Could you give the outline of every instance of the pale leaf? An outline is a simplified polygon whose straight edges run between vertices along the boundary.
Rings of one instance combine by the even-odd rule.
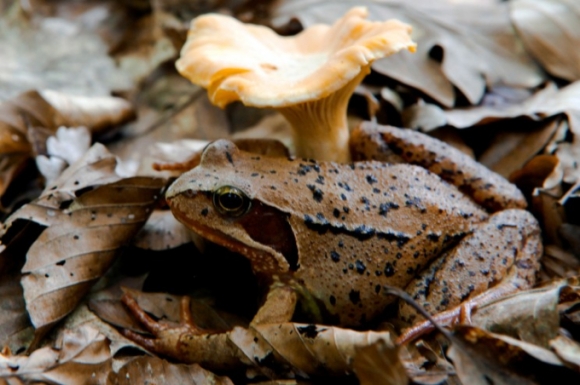
[[[407,0],[351,1],[347,0],[328,2],[313,0],[278,1],[273,11],[274,22],[278,24],[296,16],[305,27],[318,23],[331,24],[353,6],[367,6],[371,20],[384,20],[395,18],[410,24],[414,27],[412,37],[418,44],[417,53],[403,52],[378,61],[372,66],[375,70],[422,91],[445,106],[451,107],[455,100],[453,86],[457,87],[473,105],[483,97],[486,86],[501,83],[513,86],[530,87],[538,85],[543,78],[538,68],[527,54],[520,49],[509,18],[508,5],[501,3],[479,2],[465,3],[443,0]],[[432,50],[442,49],[442,63],[438,62],[430,57]]]
[[[28,383],[34,383],[42,381],[53,384],[61,384],[80,385],[89,383],[94,384],[104,384],[106,377],[111,369],[111,354],[109,348],[109,341],[94,329],[86,326],[64,334],[63,339],[57,342],[56,347],[45,347],[35,351],[29,356],[6,356],[0,355],[0,376],[5,378],[14,376]]]
[[[2,57],[0,64],[0,100],[5,100],[31,89],[50,89],[78,95],[103,96],[109,95],[112,89],[121,90],[131,87],[131,81],[117,69],[113,59],[107,55],[107,47],[97,34],[84,31],[79,25],[61,18],[51,18],[37,19],[33,22],[9,21],[5,13],[0,20],[0,50]]]
[[[130,361],[121,368],[118,373],[110,373],[107,382],[108,385],[156,384],[168,384],[201,385],[209,384],[218,385],[234,385],[228,377],[218,376],[196,364],[184,365],[186,364],[173,364],[159,358],[153,357],[139,357]]]
[[[535,59],[539,61],[548,72],[557,77],[571,81],[580,80],[580,51],[570,48],[580,46],[580,31],[577,27],[580,23],[580,4],[575,0],[516,0],[510,2],[511,10],[511,17],[519,35],[522,39],[527,50],[532,53]]]

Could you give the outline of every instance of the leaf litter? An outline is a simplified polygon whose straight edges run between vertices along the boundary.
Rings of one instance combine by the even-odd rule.
[[[150,166],[154,163],[177,164],[193,154],[178,141],[186,137],[209,141],[221,137],[278,138],[291,145],[291,138],[275,114],[251,111],[236,105],[218,111],[196,89],[177,77],[172,67],[191,16],[217,7],[245,18],[278,25],[295,15],[303,26],[335,20],[352,2],[327,3],[313,0],[297,0],[246,8],[223,2],[184,7],[179,1],[168,4],[158,2],[110,6],[98,1],[71,8],[58,2],[34,2],[25,9],[31,23],[13,17],[0,31],[8,42],[20,42],[9,49],[8,78],[0,78],[0,150],[0,192],[6,212],[12,212],[3,227],[0,260],[11,265],[1,274],[0,296],[11,312],[2,311],[0,339],[15,351],[1,356],[11,369],[0,375],[7,382],[83,383],[97,366],[104,374],[93,378],[95,383],[121,383],[129,378],[152,382],[164,376],[184,383],[232,383],[194,365],[172,364],[155,357],[116,357],[128,343],[111,328],[105,336],[93,328],[97,321],[73,322],[83,311],[90,288],[108,283],[107,271],[141,230],[134,245],[160,255],[186,246],[192,236],[164,211],[154,210],[166,181],[142,175],[178,176],[177,168],[157,175]],[[428,337],[395,353],[389,341],[391,328],[357,332],[329,326],[291,323],[245,327],[243,322],[225,334],[228,348],[233,348],[249,368],[247,374],[274,378],[355,372],[363,383],[377,377],[392,383],[406,383],[405,374],[418,383],[439,383],[445,379],[467,383],[542,383],[555,373],[577,381],[579,369],[577,333],[580,322],[577,284],[580,229],[578,209],[580,151],[577,106],[578,62],[568,48],[580,41],[576,28],[579,7],[571,0],[439,2],[386,0],[366,3],[375,19],[395,17],[413,24],[420,50],[414,55],[397,55],[375,64],[373,75],[351,102],[352,123],[370,114],[382,124],[401,122],[421,129],[456,146],[517,183],[527,195],[533,212],[543,224],[546,253],[541,274],[544,286],[501,299],[474,312],[471,327],[458,327],[450,343]],[[179,322],[178,297],[130,291],[149,314],[164,321]],[[114,325],[142,331],[115,297],[95,301],[91,292],[91,309]],[[99,145],[95,145],[77,162],[88,136],[64,139],[63,132],[82,125],[130,162],[119,163]],[[48,158],[53,176],[43,180],[28,175],[31,159]],[[46,188],[31,198],[11,192],[21,185],[20,177]],[[192,305],[194,317],[211,317],[213,303]],[[44,51],[57,64],[47,70],[33,60]],[[216,259],[221,253],[193,236],[195,244]],[[38,347],[51,328],[59,337],[50,346]],[[80,140],[85,143],[70,159],[67,150]],[[67,50],[49,50],[62,39],[67,39]],[[171,142],[158,147],[160,157],[149,150],[160,141]],[[40,48],[19,54],[27,44]],[[91,23],[89,15],[109,15]],[[118,174],[123,168],[127,174],[141,176],[125,178]],[[148,281],[137,283],[135,289],[146,289]],[[123,98],[109,96],[112,89],[118,91]],[[252,130],[245,129],[263,118]],[[139,256],[146,251],[132,249]],[[62,74],[79,73],[76,78]]]

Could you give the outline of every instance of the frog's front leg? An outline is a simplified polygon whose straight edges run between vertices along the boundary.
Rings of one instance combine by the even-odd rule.
[[[488,221],[475,225],[473,232],[464,238],[452,249],[442,255],[407,286],[406,291],[431,314],[437,314],[434,319],[439,323],[449,325],[457,322],[462,314],[469,314],[472,308],[484,305],[498,298],[523,289],[529,288],[534,284],[539,266],[539,260],[543,252],[539,226],[536,220],[529,212],[518,209],[510,209],[492,215]],[[429,321],[417,325],[405,332],[397,342],[404,342],[433,329]],[[399,317],[408,322],[414,322],[420,319],[414,308],[404,302],[400,304]]]
[[[456,186],[466,195],[470,197],[477,203],[491,212],[509,208],[525,208],[527,204],[523,195],[517,187],[498,174],[492,171],[453,147],[439,140],[413,130],[379,125],[369,122],[364,122],[352,132],[350,142],[351,151],[353,160],[375,160],[393,163],[406,163],[418,165],[436,174],[444,180]]]
[[[122,301],[131,313],[147,330],[154,337],[150,338],[127,329],[121,329],[123,335],[154,353],[173,358],[181,362],[190,363],[197,363],[209,369],[217,370],[241,368],[243,364],[243,358],[239,355],[239,351],[231,341],[227,332],[202,329],[196,326],[191,314],[189,297],[183,296],[180,305],[180,321],[178,325],[172,325],[152,319],[129,294],[123,294]],[[291,287],[275,284],[271,286],[265,301],[252,321],[252,325],[268,323],[283,323],[291,320],[297,300],[297,294]]]

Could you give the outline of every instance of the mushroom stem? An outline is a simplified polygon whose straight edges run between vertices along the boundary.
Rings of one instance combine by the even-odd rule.
[[[341,88],[322,98],[277,109],[289,122],[293,126],[294,142],[297,157],[345,163],[351,161],[349,146],[349,130],[347,120],[347,109],[349,100],[356,87],[370,71],[370,66],[361,67],[361,72]]]

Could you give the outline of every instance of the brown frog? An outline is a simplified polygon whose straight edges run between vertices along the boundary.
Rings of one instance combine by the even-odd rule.
[[[373,160],[343,164],[257,155],[239,150],[232,142],[221,140],[211,143],[204,151],[199,165],[181,176],[167,191],[166,197],[173,214],[188,227],[206,238],[248,258],[255,272],[303,288],[330,318],[344,326],[359,325],[377,316],[395,298],[385,293],[385,285],[403,288],[431,314],[457,308],[461,304],[480,305],[490,299],[533,285],[542,252],[539,226],[531,214],[524,210],[525,200],[517,188],[460,152],[437,140],[409,130],[364,125],[352,135],[353,159],[364,153],[382,161]],[[399,311],[400,317],[409,322],[417,321],[417,313],[403,302]]]

